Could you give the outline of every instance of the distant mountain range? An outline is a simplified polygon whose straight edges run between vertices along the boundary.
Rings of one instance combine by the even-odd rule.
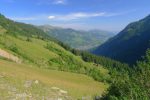
[[[84,31],[76,30],[69,28],[64,29],[66,28],[64,28],[56,27],[48,25],[42,25],[44,26],[39,26],[40,29],[45,30],[43,31],[47,33],[51,36],[67,44],[73,48],[81,50],[86,50],[97,47],[98,45],[103,43],[111,37],[114,36],[114,33],[105,31],[97,30]]]
[[[108,57],[124,62],[128,63],[133,64],[138,60],[139,60],[144,56],[146,51],[150,46],[150,15],[145,18],[136,22],[130,24],[123,30],[117,35],[109,40],[105,43],[97,48],[97,49],[92,52],[97,55],[102,55]]]

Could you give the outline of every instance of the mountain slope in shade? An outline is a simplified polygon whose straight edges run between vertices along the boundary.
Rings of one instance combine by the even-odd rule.
[[[141,59],[141,55],[142,56],[144,55],[146,50],[150,47],[149,42],[150,44],[150,15],[145,18],[136,22],[130,24],[122,31],[119,34],[112,38],[108,41],[102,45],[97,48],[93,53],[97,55],[102,55],[108,57],[124,62],[132,64],[134,64],[136,61]]]
[[[69,28],[64,29],[64,28],[49,26],[51,25],[42,25],[44,26],[39,26],[40,29],[45,30],[43,31],[47,33],[51,36],[54,37],[59,40],[65,43],[66,44],[67,44],[73,48],[75,48],[81,50],[85,50],[93,48],[98,46],[103,43],[107,40],[114,35],[113,33],[105,31],[98,30],[84,31],[80,31]]]

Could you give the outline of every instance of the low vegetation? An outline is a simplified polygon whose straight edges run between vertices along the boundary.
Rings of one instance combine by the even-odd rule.
[[[150,81],[149,82],[150,67],[149,69],[150,63],[150,50],[148,50],[146,55],[142,61],[137,62],[137,66],[136,64],[133,68],[130,68],[130,70],[123,69],[124,71],[125,72],[121,73],[120,72],[116,70],[117,71],[111,71],[114,73],[110,75],[113,76],[110,88],[108,89],[108,93],[102,98],[105,100],[121,100],[119,99],[126,100],[149,100],[150,98],[150,94],[149,96],[150,91],[149,87]]]
[[[85,97],[89,98],[90,97],[92,99],[94,95],[100,95],[105,91],[108,86],[108,85],[103,83],[94,81],[93,79],[87,76],[81,74],[77,74],[68,72],[64,72],[60,71],[43,69],[39,68],[34,65],[22,64],[16,64],[16,63],[4,60],[1,59],[0,62],[1,65],[0,70],[0,91],[1,91],[0,95],[0,99],[14,99],[17,97],[20,99],[25,99],[30,98],[28,99],[56,98],[56,99],[61,98],[68,98],[67,100],[75,99]],[[62,94],[58,92],[61,90],[67,91],[63,94],[65,95],[60,95]],[[67,99],[62,99],[65,100]]]

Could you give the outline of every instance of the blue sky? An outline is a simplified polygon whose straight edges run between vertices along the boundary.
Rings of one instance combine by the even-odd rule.
[[[21,22],[29,23],[38,25],[47,24],[64,27],[68,27],[78,29],[88,30],[91,29],[100,29],[110,31],[118,31],[122,30],[125,26],[131,22],[141,19],[150,14],[150,0],[0,0],[0,13],[4,14],[7,17],[14,20]]]

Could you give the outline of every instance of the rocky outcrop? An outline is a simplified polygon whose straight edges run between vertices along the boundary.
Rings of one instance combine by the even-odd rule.
[[[21,63],[21,61],[18,57],[13,55],[14,54],[11,54],[4,50],[0,49],[0,56],[8,59],[13,61],[17,63]]]

